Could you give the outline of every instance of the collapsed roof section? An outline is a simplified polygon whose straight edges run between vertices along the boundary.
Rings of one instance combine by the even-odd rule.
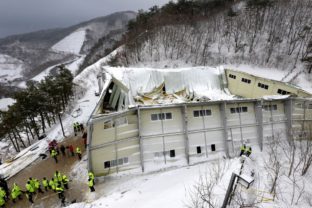
[[[132,106],[179,103],[204,101],[215,100],[226,100],[233,99],[233,97],[227,90],[223,88],[222,77],[223,71],[215,68],[205,67],[198,67],[178,69],[161,69],[139,68],[124,68],[104,67],[104,72],[107,85],[100,101],[101,105],[96,114],[101,113],[107,113],[122,110]]]

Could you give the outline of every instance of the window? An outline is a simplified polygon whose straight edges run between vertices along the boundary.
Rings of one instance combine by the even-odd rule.
[[[108,168],[117,166],[117,165],[119,166],[125,164],[126,164],[130,161],[128,161],[128,157],[123,157],[125,158],[120,158],[117,160],[105,161],[104,164],[104,168]]]
[[[312,109],[312,104],[309,104],[308,107],[308,109]]]
[[[170,157],[175,157],[175,150],[170,150]]]
[[[236,75],[230,74],[229,73],[229,77],[233,79],[236,79]]]
[[[240,81],[250,84],[251,82],[251,80],[250,79],[242,78],[242,80]]]
[[[269,86],[265,84],[263,84],[259,82],[258,85],[258,87],[268,90]]]
[[[172,113],[160,113],[156,114],[151,114],[151,119],[152,121],[163,120],[167,120],[172,119]]]
[[[216,149],[215,144],[211,144],[211,151],[216,151]]]
[[[151,114],[151,120],[154,121],[158,120],[158,114]]]
[[[290,92],[280,89],[278,89],[277,93],[282,95],[286,95],[290,94]]]
[[[112,128],[113,126],[113,122],[111,121],[105,121],[104,124],[104,129]]]
[[[273,105],[263,105],[262,108],[266,111],[272,111],[270,110],[275,111],[277,110],[277,105],[275,104]]]
[[[110,161],[105,161],[104,164],[104,168],[110,168]]]
[[[201,154],[201,146],[197,146],[196,148],[197,150],[197,154]]]
[[[170,113],[166,113],[166,119],[172,119],[172,114]]]
[[[230,110],[231,114],[244,112],[248,112],[248,107],[237,107],[235,108],[230,108]]]
[[[194,117],[207,116],[211,116],[212,114],[211,110],[209,109],[205,109],[207,110],[195,110],[193,111],[193,115]]]

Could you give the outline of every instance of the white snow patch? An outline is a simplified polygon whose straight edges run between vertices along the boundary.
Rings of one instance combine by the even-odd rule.
[[[20,60],[12,57],[8,55],[0,54],[0,82],[3,82],[12,81],[15,79],[22,78],[22,71],[24,70],[23,66],[23,62]]]
[[[14,104],[16,101],[15,99],[9,98],[3,98],[1,99],[0,100],[0,110],[7,111],[9,106]]]
[[[86,33],[85,29],[80,29],[72,33],[54,45],[53,44],[52,49],[56,51],[67,52],[77,54],[79,54],[82,46],[84,42]]]

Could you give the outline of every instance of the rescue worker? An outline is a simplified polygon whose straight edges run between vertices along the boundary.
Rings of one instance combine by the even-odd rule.
[[[248,158],[252,152],[252,148],[251,147],[247,147],[246,154]]]
[[[66,175],[63,175],[62,178],[62,182],[65,188],[68,189],[68,184],[69,180]]]
[[[5,191],[1,186],[0,188],[0,198],[3,198],[5,201],[7,199],[7,195]]]
[[[52,149],[51,152],[51,157],[56,161],[54,162],[58,163],[57,157],[57,153],[55,149]]]
[[[77,133],[76,127],[76,123],[75,122],[73,123],[74,135],[77,136],[77,134],[76,131]]]
[[[76,124],[76,128],[77,132],[80,132],[81,130],[80,125],[77,121]]]
[[[79,160],[81,160],[81,150],[78,146],[76,149],[76,153],[78,156]]]
[[[93,180],[93,183],[95,183],[94,179],[94,175],[90,170],[88,173],[88,177],[92,179],[90,180]]]
[[[1,177],[0,180],[0,187],[2,187],[4,191],[5,191],[7,196],[10,194],[10,193],[7,183],[5,179]]]
[[[35,190],[37,190],[41,193],[44,193],[41,188],[41,185],[39,180],[37,179],[32,179],[34,180]]]
[[[11,193],[11,195],[13,203],[17,202],[14,200],[17,198],[19,198],[21,201],[22,197],[21,196],[22,192],[20,187],[15,183],[14,182],[13,187]]]
[[[0,208],[3,208],[5,204],[5,199],[2,197],[0,197]]]
[[[95,190],[93,181],[90,177],[88,180],[88,184],[91,192],[94,192]]]
[[[240,151],[241,149],[240,156],[241,156],[245,153],[246,149],[246,145],[244,143],[242,147],[241,145]]]
[[[36,192],[35,183],[35,182],[32,178],[31,176],[28,181],[32,187],[34,191],[35,192]]]
[[[29,180],[26,185],[27,194],[26,192],[27,196],[27,197],[30,203],[34,203],[32,197],[35,192],[34,188],[31,184]]]
[[[49,183],[47,179],[45,178],[47,177],[43,177],[42,182],[42,184],[46,192],[48,191]]]
[[[54,174],[54,178],[55,178],[57,182],[62,182],[62,176],[60,172],[56,170]]]
[[[55,185],[54,178],[52,178],[49,182],[49,186],[55,193],[55,187],[56,189]]]
[[[59,200],[60,198],[63,206],[65,203],[64,189],[62,188],[60,184],[59,183],[56,187],[56,191],[58,194]]]

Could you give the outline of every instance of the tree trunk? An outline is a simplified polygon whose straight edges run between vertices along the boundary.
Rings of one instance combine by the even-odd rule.
[[[14,147],[15,151],[18,152],[19,152],[18,148],[15,143],[10,133],[8,133],[9,138]]]

